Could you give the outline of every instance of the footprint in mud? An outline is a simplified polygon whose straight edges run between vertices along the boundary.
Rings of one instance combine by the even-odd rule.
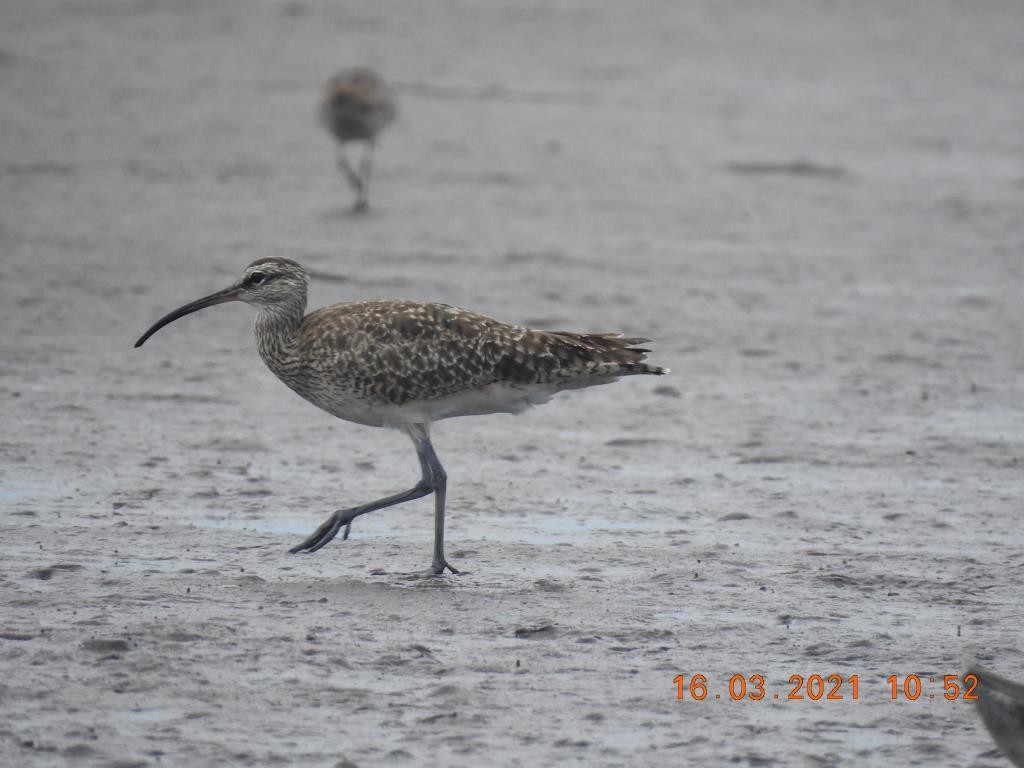
[[[847,170],[839,165],[826,165],[801,158],[796,160],[786,161],[734,161],[726,164],[726,169],[735,174],[755,176],[786,176],[835,180],[843,179],[848,176]]]
[[[131,645],[126,641],[122,639],[98,638],[95,638],[81,642],[80,647],[84,650],[107,654],[126,652],[131,650]]]
[[[172,642],[192,642],[206,639],[202,636],[197,634],[179,630],[168,632],[164,637],[164,639]]]
[[[514,633],[515,637],[521,639],[540,639],[554,637],[557,633],[554,625],[548,624],[532,627],[525,627],[517,628]]]
[[[82,570],[83,566],[79,564],[57,564],[49,566],[35,569],[28,572],[28,577],[43,580],[50,580],[57,574],[63,572],[72,572]]]
[[[207,448],[219,451],[248,453],[265,452],[269,451],[268,446],[261,441],[256,439],[217,437],[197,447]]]
[[[667,442],[666,440],[655,438],[637,438],[621,437],[607,440],[605,443],[606,446],[615,447],[638,447],[651,445],[655,445]]]

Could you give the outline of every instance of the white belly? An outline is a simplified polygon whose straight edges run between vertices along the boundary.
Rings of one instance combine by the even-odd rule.
[[[314,402],[318,406],[342,419],[371,426],[383,426],[399,428],[412,424],[428,424],[437,420],[459,416],[495,413],[519,413],[534,405],[545,403],[559,390],[556,386],[515,386],[499,383],[480,389],[466,391],[440,398],[407,402],[401,405],[379,404],[349,399],[330,403]]]

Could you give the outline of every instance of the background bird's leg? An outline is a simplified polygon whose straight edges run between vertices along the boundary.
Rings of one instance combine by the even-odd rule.
[[[361,178],[352,167],[348,159],[345,144],[343,143],[339,146],[338,157],[338,166],[340,170],[357,196],[357,208],[364,194],[363,189],[363,183]]]
[[[375,148],[375,142],[371,139],[367,143],[361,158],[359,171],[360,185],[357,195],[356,209],[362,211],[368,210],[369,206],[369,200],[368,202],[370,178],[372,171],[372,165],[373,155]]]

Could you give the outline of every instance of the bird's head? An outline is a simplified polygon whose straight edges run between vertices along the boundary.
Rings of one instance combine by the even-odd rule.
[[[295,302],[299,298],[305,300],[309,279],[306,270],[295,261],[280,257],[270,257],[257,260],[248,265],[235,283],[225,291],[237,294],[232,300],[238,300],[262,307],[270,307],[276,305]]]
[[[306,271],[295,261],[280,257],[270,257],[257,260],[248,265],[236,281],[226,288],[185,305],[169,313],[159,320],[134,344],[138,348],[151,336],[163,327],[177,319],[212,305],[235,301],[239,301],[269,309],[277,307],[298,305],[300,313],[305,306],[308,278]]]

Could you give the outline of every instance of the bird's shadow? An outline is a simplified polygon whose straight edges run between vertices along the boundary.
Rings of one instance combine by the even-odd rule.
[[[355,205],[349,205],[342,208],[336,207],[322,211],[319,218],[323,221],[328,222],[344,221],[348,222],[373,220],[380,215],[380,211],[377,206],[368,205],[365,207],[358,207]]]

